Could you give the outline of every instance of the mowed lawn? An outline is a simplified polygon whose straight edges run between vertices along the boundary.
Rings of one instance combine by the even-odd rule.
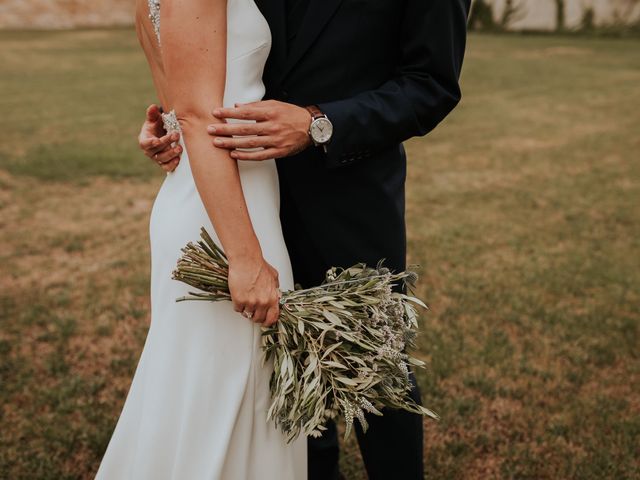
[[[419,294],[432,306],[422,321],[421,354],[430,366],[419,374],[425,404],[442,415],[440,422],[425,420],[425,454],[428,479],[631,479],[640,477],[640,41],[560,37],[471,35],[463,81],[465,100],[429,138],[409,141],[408,220],[410,262],[422,265]],[[0,147],[0,479],[92,479],[121,410],[149,323],[148,279],[148,216],[163,175],[136,151],[136,134],[146,105],[154,100],[146,66],[131,30],[43,33],[0,33],[0,109],[3,119]],[[348,442],[341,461],[348,480],[365,478],[353,437]]]

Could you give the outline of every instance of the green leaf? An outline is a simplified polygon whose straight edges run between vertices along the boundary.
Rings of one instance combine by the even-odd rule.
[[[346,366],[338,362],[334,361],[326,360],[328,361],[323,361],[322,363],[330,367],[332,367],[342,369],[349,369]]]
[[[336,377],[336,380],[347,385],[352,386],[358,386],[358,382],[348,378],[344,377]]]
[[[339,317],[333,313],[327,310],[323,310],[323,314],[326,319],[331,323],[335,325],[342,326],[343,326],[343,324]]]

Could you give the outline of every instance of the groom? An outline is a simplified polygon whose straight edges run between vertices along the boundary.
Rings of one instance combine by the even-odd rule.
[[[217,110],[215,117],[255,120],[252,124],[227,124],[209,128],[215,145],[229,149],[236,159],[259,161],[276,157],[281,187],[281,221],[297,284],[308,287],[321,283],[329,266],[347,267],[362,261],[374,266],[382,258],[393,271],[405,270],[405,195],[406,157],[401,141],[426,134],[439,124],[458,103],[461,97],[458,81],[465,47],[467,18],[470,0],[257,0],[258,5],[272,29],[273,45],[263,76],[268,101]],[[423,479],[423,424],[419,416],[400,411],[386,411],[383,417],[368,418],[371,427],[366,434],[358,430],[358,441],[370,480],[414,480]],[[335,423],[331,423],[323,438],[309,440],[309,480],[331,480],[339,478],[338,465],[339,450]],[[157,109],[151,106],[139,138],[143,151],[169,171],[176,167],[181,152],[171,147],[172,138],[163,135]],[[411,395],[419,402],[417,386]],[[246,151],[260,146],[262,150]]]

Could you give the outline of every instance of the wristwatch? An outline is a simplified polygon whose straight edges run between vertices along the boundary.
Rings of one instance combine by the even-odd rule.
[[[333,125],[327,116],[320,109],[317,105],[307,106],[306,108],[312,116],[312,120],[308,132],[311,139],[316,147],[322,146],[325,152],[327,151],[327,145],[331,140],[333,133]]]

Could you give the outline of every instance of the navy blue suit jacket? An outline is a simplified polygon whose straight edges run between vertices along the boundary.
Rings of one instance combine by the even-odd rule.
[[[334,124],[335,132],[327,153],[314,146],[293,157],[277,160],[281,189],[281,219],[297,282],[307,286],[319,283],[330,266],[349,266],[358,262],[373,264],[384,258],[391,269],[405,269],[404,189],[406,173],[406,159],[402,141],[426,134],[439,124],[460,101],[459,78],[465,49],[467,17],[471,0],[311,0],[307,14],[292,45],[286,45],[285,0],[259,0],[258,4],[272,30],[273,44],[263,77],[267,90],[266,97],[304,106],[317,103]]]

